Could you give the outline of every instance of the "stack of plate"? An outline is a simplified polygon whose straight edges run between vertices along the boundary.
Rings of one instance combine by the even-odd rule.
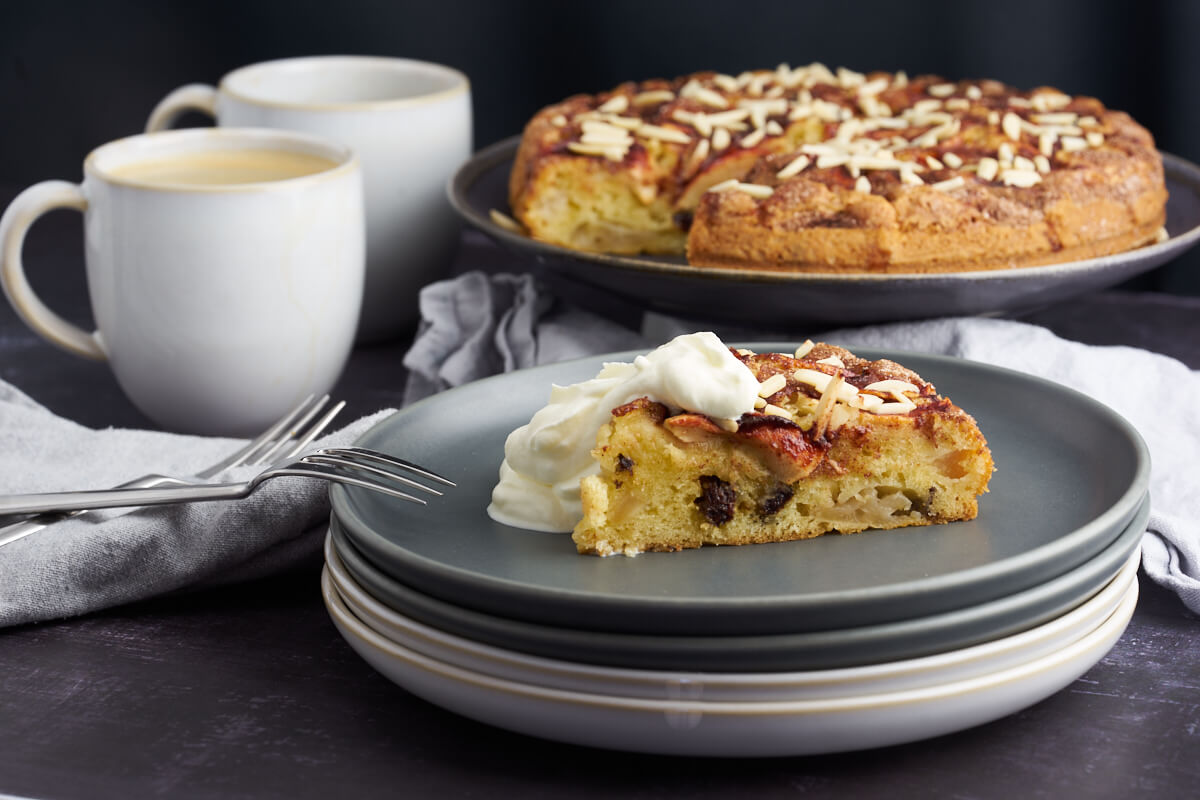
[[[975,416],[993,451],[998,468],[976,521],[777,544],[605,558],[577,555],[568,535],[529,532],[493,523],[485,512],[507,435],[545,403],[550,387],[592,378],[604,361],[631,360],[635,353],[615,354],[497,376],[442,394],[399,412],[366,434],[359,443],[419,462],[459,482],[446,498],[420,507],[354,488],[335,487],[322,590],[331,618],[347,641],[373,667],[414,694],[468,717],[520,732],[584,745],[665,754],[744,756],[792,755],[853,750],[922,739],[987,722],[1035,703],[1071,683],[1099,660],[1122,634],[1136,604],[1139,545],[1149,514],[1149,459],[1139,435],[1112,410],[1068,388],[1006,370],[942,357],[861,351],[866,357],[891,357],[911,367]],[[788,351],[789,344],[750,343],[751,349]]]

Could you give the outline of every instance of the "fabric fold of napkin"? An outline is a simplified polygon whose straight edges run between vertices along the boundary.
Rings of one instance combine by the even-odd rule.
[[[404,396],[405,405],[441,391],[494,374],[595,354],[643,347],[645,338],[591,313],[562,303],[538,286],[530,275],[488,274],[474,270],[452,280],[435,283],[422,290],[420,297],[421,320],[416,339],[403,361],[410,374]]]
[[[269,480],[247,499],[94,512],[62,521],[0,548],[0,626],[69,617],[189,588],[235,582],[282,572],[319,556],[330,512],[326,482],[301,478]],[[0,484],[8,494],[109,487],[152,473],[188,476],[220,460],[241,447],[239,440],[188,436],[132,429],[92,430],[55,415],[12,386],[0,380]],[[315,441],[313,447],[348,445],[390,411],[380,411]],[[244,465],[216,476],[215,481],[244,480],[264,468]]]
[[[1004,367],[1055,381],[1090,395],[1122,415],[1141,433],[1151,453],[1151,517],[1143,545],[1143,567],[1151,579],[1176,593],[1191,610],[1200,614],[1200,485],[1194,467],[1194,454],[1200,451],[1200,417],[1193,412],[1191,399],[1200,395],[1200,374],[1173,358],[1125,346],[1093,346],[1062,339],[1046,329],[1017,321],[972,317],[888,324],[799,334],[799,340],[811,335],[849,348],[868,347],[948,355]],[[410,371],[406,402],[499,372],[614,351],[654,347],[677,335],[698,330],[697,324],[647,313],[640,332],[633,332],[596,315],[558,302],[531,276],[474,272],[426,287],[421,298],[423,320],[416,342],[404,361]],[[718,326],[712,329],[726,341],[792,340],[798,333]]]

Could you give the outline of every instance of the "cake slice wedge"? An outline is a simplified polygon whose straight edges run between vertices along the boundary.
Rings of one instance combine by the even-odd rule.
[[[710,545],[736,545],[805,539],[832,532],[848,533],[973,519],[978,513],[978,497],[986,491],[994,466],[987,443],[974,419],[916,373],[890,360],[865,360],[840,347],[807,342],[793,354],[734,352],[760,383],[761,408],[741,416],[734,425],[693,412],[674,410],[648,396],[616,407],[600,428],[592,454],[600,468],[580,481],[583,516],[572,537],[579,552],[603,555],[679,550]]]

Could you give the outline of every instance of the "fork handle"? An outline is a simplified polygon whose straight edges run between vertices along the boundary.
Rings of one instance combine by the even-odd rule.
[[[79,509],[68,512],[48,513],[40,514],[0,527],[0,547],[4,546],[32,534],[60,521],[86,513],[86,509]],[[186,482],[163,475],[150,474],[116,486],[115,489],[143,488],[161,486],[165,484],[180,485]]]
[[[25,494],[0,497],[0,514],[37,514],[49,512],[64,512],[135,506],[168,504],[211,500],[234,499],[246,496],[250,488],[244,483],[224,483],[205,485],[147,488],[123,488],[117,489]]]

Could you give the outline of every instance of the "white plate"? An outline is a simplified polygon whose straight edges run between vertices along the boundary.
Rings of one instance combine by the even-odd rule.
[[[923,688],[850,697],[782,702],[704,702],[684,698],[666,701],[566,691],[498,678],[448,664],[391,641],[357,620],[341,600],[326,569],[322,577],[322,594],[334,624],[351,647],[378,672],[419,697],[448,710],[497,727],[557,741],[609,749],[672,755],[741,757],[803,755],[849,751],[911,742],[973,727],[1023,709],[1063,689],[1100,660],[1123,634],[1137,601],[1138,581],[1132,581],[1114,613],[1090,633],[1037,659],[976,677]]]
[[[583,693],[660,700],[688,699],[709,702],[778,702],[850,697],[921,688],[979,677],[1041,658],[1074,642],[1096,629],[1116,609],[1136,576],[1140,558],[1140,548],[1129,557],[1118,575],[1094,596],[1066,614],[1024,632],[977,645],[930,656],[850,668],[780,672],[713,672],[617,668],[535,656],[478,642],[424,624],[390,608],[374,598],[348,573],[327,537],[325,552],[329,581],[349,612],[360,622],[392,642],[445,663],[490,676],[542,687]]]

